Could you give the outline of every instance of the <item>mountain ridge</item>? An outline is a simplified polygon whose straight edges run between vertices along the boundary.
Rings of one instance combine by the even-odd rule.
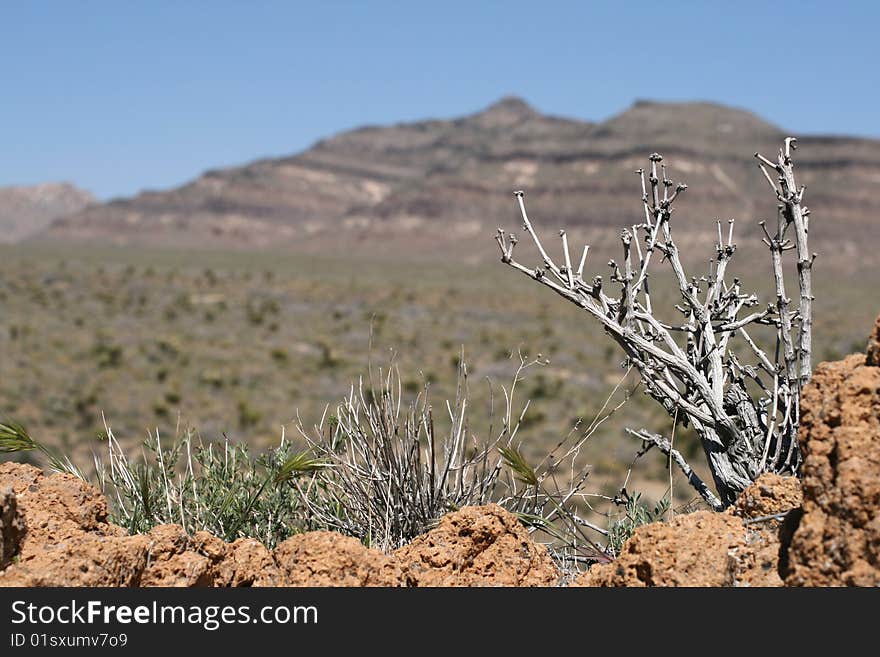
[[[48,227],[55,219],[78,211],[95,202],[95,197],[89,192],[79,188],[68,182],[52,182],[33,185],[20,185],[0,187],[0,243],[14,243],[38,234]]]
[[[367,249],[392,243],[415,254],[472,248],[467,238],[515,220],[510,190],[524,188],[543,213],[553,213],[553,227],[563,225],[586,230],[599,226],[620,226],[638,220],[640,193],[633,173],[653,151],[665,154],[671,176],[690,185],[680,204],[680,231],[687,232],[709,217],[775,212],[774,202],[753,160],[755,150],[773,155],[786,133],[750,111],[705,101],[668,103],[641,99],[624,111],[599,123],[542,114],[521,98],[508,95],[476,113],[450,119],[432,119],[381,126],[364,126],[322,139],[302,152],[209,171],[178,187],[94,205],[55,221],[41,237],[104,242],[230,248],[285,248],[318,252],[349,243]],[[869,187],[880,180],[880,140],[835,135],[803,136],[796,160],[812,206],[856,232],[867,227],[880,208]],[[824,237],[835,238],[831,220],[815,230]]]

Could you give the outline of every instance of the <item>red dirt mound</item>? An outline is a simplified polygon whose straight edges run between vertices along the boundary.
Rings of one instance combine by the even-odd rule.
[[[750,584],[769,586],[781,586],[772,558],[762,562],[756,573],[751,553],[755,548],[749,544],[748,534],[740,519],[732,515],[707,511],[699,511],[694,513],[678,516],[669,523],[659,522],[637,528],[616,560],[609,564],[595,565],[586,573],[578,577],[573,585],[586,587],[661,586],[717,587]]]
[[[274,552],[275,559],[285,576],[287,586],[370,586],[397,587],[406,585],[401,568],[393,557],[366,547],[357,540],[334,532],[316,531],[293,536],[279,545]]]
[[[107,522],[108,509],[105,498],[94,488],[69,475],[61,474],[45,477],[40,470],[28,465],[6,463],[0,465],[0,487],[11,487],[24,520],[25,531],[15,563],[0,573],[0,586],[135,586],[147,561],[148,541],[143,537],[128,537],[123,529]]]
[[[169,524],[155,527],[146,536],[150,539],[149,552],[149,561],[138,582],[138,586],[172,586],[177,587],[210,586],[228,587],[233,586],[268,586],[281,585],[283,581],[270,553],[261,543],[252,539],[239,539],[230,545],[202,530],[189,537],[180,525]]]
[[[728,513],[700,512],[678,516],[670,522],[659,522],[637,528],[616,560],[610,564],[596,565],[575,580],[574,586],[594,587],[649,586],[727,587],[732,586],[783,586],[778,571],[780,544],[778,533],[781,520],[767,516],[786,512],[800,505],[800,488],[797,479],[764,474],[741,495],[736,506]]]
[[[761,518],[787,512],[802,507],[803,497],[801,482],[796,477],[785,477],[771,473],[766,473],[761,476],[739,496],[734,506],[735,515],[748,519]]]
[[[437,527],[398,550],[395,554],[402,564],[410,586],[551,586],[558,582],[560,575],[545,546],[532,542],[527,531],[514,515],[497,505],[492,504],[478,507],[466,507],[443,517]]]
[[[803,515],[792,536],[785,570],[786,584],[802,586],[857,585],[880,586],[880,319],[879,317],[865,355],[851,355],[840,361],[819,364],[803,394],[800,439],[805,452],[803,475],[804,496]]]

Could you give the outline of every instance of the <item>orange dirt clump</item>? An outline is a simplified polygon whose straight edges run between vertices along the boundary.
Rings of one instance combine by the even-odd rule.
[[[803,394],[801,427],[799,436],[805,455],[803,470],[804,497],[803,516],[791,535],[785,572],[786,584],[801,586],[860,585],[880,586],[880,318],[868,346],[868,355],[851,355],[840,361],[819,364]]]
[[[142,536],[126,537],[104,537],[82,534],[70,537],[54,546],[48,546],[45,551],[32,555],[0,572],[0,587],[15,586],[129,587],[139,585],[139,578],[147,562],[148,556],[148,543]]]
[[[715,587],[744,585],[781,586],[781,581],[777,575],[773,550],[758,533],[750,533],[738,518],[731,514],[706,511],[699,511],[691,514],[677,516],[670,522],[657,522],[637,528],[615,561],[609,564],[596,565],[576,579],[573,585],[587,587],[660,586]]]
[[[764,517],[786,512],[801,507],[803,500],[802,485],[796,477],[785,477],[772,473],[764,473],[741,494],[734,505],[734,513],[742,518],[751,519]]]
[[[181,587],[204,586],[273,586],[283,584],[280,575],[269,551],[260,543],[252,539],[241,539],[229,544],[206,532],[200,531],[190,537],[180,525],[169,524],[155,527],[146,535],[150,540],[150,559],[140,578],[139,586],[162,586]]]
[[[97,489],[68,474],[57,474],[47,477],[38,469],[29,465],[3,462],[0,466],[0,486],[9,486],[15,495],[18,506],[26,520],[27,529],[25,542],[22,548],[22,558],[26,558],[46,544],[54,544],[70,536],[84,531],[104,535],[125,535],[124,530],[107,522],[108,510],[106,499]]]
[[[215,567],[214,586],[233,587],[251,587],[276,586],[281,585],[284,580],[272,554],[264,545],[255,539],[249,538],[241,538],[228,545],[226,557]]]
[[[257,541],[243,538],[229,545],[204,531],[189,537],[178,525],[161,525],[144,535],[129,536],[124,529],[109,522],[106,499],[92,486],[68,474],[45,475],[38,469],[27,465],[8,463],[0,465],[0,486],[10,486],[12,498],[18,506],[24,522],[23,538],[16,547],[16,562],[0,572],[0,586],[249,586],[280,584],[279,572],[269,551]]]
[[[39,469],[28,465],[7,463],[0,465],[0,487],[11,486],[24,520],[25,530],[15,562],[0,574],[0,586],[131,586],[136,584],[148,557],[147,542],[143,537],[128,537],[123,529],[107,522],[108,509],[105,498],[93,487],[70,475],[59,473],[46,478]]]
[[[405,584],[400,566],[393,557],[366,547],[357,540],[334,532],[316,531],[293,536],[276,547],[274,557],[285,577],[285,583],[290,586],[363,586],[397,587]]]
[[[558,582],[560,575],[545,546],[532,542],[527,531],[513,514],[494,504],[484,506],[466,507],[443,517],[436,528],[415,539],[395,553],[402,564],[410,586],[551,586]]]
[[[322,586],[549,585],[557,582],[558,573],[545,547],[533,543],[514,515],[494,505],[463,509],[442,519],[438,527],[392,556],[367,548],[355,539],[331,532],[312,532],[293,536],[271,551],[254,539],[239,539],[229,544],[206,532],[187,533],[180,525],[158,525],[146,534],[132,536],[108,521],[107,500],[92,486],[65,473],[47,476],[32,466],[8,463],[0,465],[0,528],[3,540],[0,586]]]
[[[777,587],[784,585],[779,575],[781,519],[764,517],[799,509],[802,499],[800,482],[795,478],[765,473],[741,494],[733,508],[727,514],[704,511],[675,517],[671,522],[659,522],[637,528],[616,560],[610,564],[596,565],[576,579],[573,585],[586,587],[609,586],[710,586],[714,587],[741,586]]]

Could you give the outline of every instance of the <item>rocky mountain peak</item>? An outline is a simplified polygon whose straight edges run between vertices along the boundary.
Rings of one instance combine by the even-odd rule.
[[[503,97],[472,117],[477,119],[483,124],[504,125],[518,123],[526,119],[541,117],[540,113],[531,106],[522,98],[510,95]]]

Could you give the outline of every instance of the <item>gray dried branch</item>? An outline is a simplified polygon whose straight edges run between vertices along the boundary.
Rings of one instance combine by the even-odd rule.
[[[648,445],[657,447],[665,455],[671,457],[695,490],[697,490],[710,507],[717,510],[723,509],[723,505],[686,461],[679,451],[673,448],[671,442],[662,436],[644,430],[636,431],[627,428],[627,433],[641,440]]]
[[[748,311],[758,305],[757,294],[743,292],[738,278],[727,282],[727,268],[735,252],[734,221],[730,219],[725,236],[718,221],[716,251],[707,276],[689,278],[673,237],[671,223],[674,201],[688,188],[669,179],[660,154],[651,154],[649,168],[636,171],[641,183],[644,222],[622,230],[623,269],[612,259],[610,282],[620,286],[619,297],[609,296],[599,275],[586,284],[582,275],[590,245],[584,247],[577,270],[573,273],[567,233],[561,230],[565,265],[559,267],[550,257],[527,214],[522,190],[516,193],[525,229],[542,258],[542,265],[531,269],[512,258],[516,239],[499,228],[496,238],[505,262],[586,311],[624,351],[629,365],[639,369],[646,391],[679,422],[692,425],[702,441],[717,492],[715,496],[662,437],[643,431],[635,434],[670,454],[711,507],[723,508],[762,473],[798,474],[801,458],[796,438],[799,421],[799,394],[810,375],[812,312],[811,272],[814,255],[808,251],[808,209],[802,205],[804,188],[796,185],[791,154],[797,141],[788,137],[775,162],[757,154],[759,166],[779,201],[778,229],[772,237],[761,222],[771,257],[777,301],[764,310]],[[660,320],[650,299],[649,278],[655,249],[669,266],[682,301],[674,307],[684,314],[685,323],[678,325]],[[799,307],[794,311],[786,295],[782,262],[787,250],[797,250]],[[775,363],[752,339],[747,329],[756,326],[772,326],[776,334]],[[794,244],[784,236],[789,225],[794,227]]]

